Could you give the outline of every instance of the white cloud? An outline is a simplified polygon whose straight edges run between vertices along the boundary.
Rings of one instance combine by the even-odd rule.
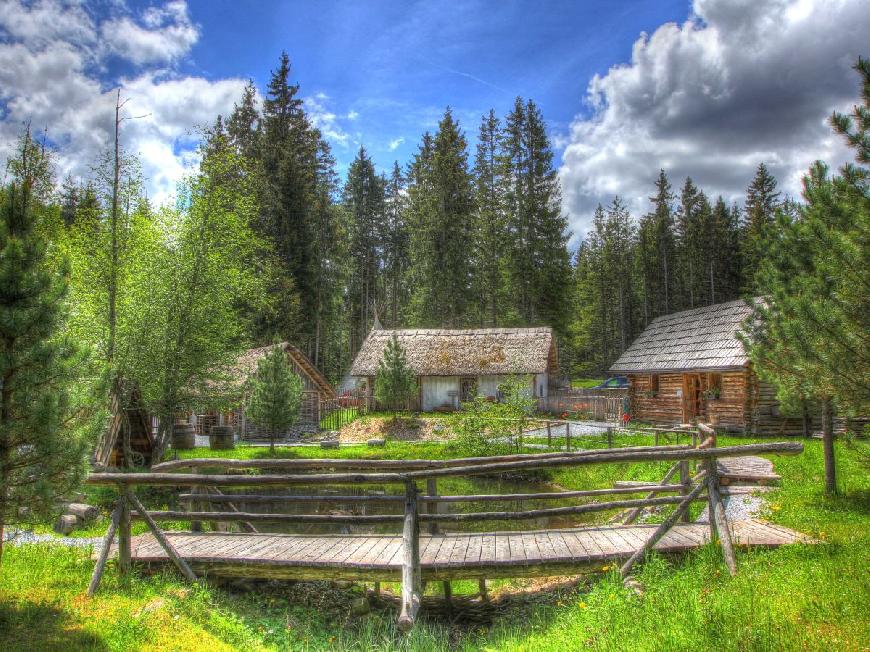
[[[103,22],[100,29],[102,41],[111,53],[137,64],[169,63],[186,54],[199,38],[199,31],[189,18],[186,2],[177,0],[160,7],[152,7],[143,12],[141,25],[128,16],[117,18]]]
[[[395,151],[399,147],[406,141],[402,136],[398,138],[390,141],[387,148],[391,151]]]
[[[692,15],[683,25],[667,23],[648,36],[644,34],[635,42],[630,64],[612,66],[604,76],[595,76],[588,85],[587,100],[592,115],[578,116],[572,124],[560,171],[565,206],[575,233],[583,236],[596,204],[609,202],[615,193],[622,195],[637,216],[648,210],[652,184],[660,168],[665,168],[676,188],[689,175],[710,194],[740,200],[759,162],[765,161],[777,177],[784,192],[798,196],[801,174],[818,157],[838,165],[850,156],[825,121],[834,109],[846,107],[858,97],[858,76],[850,69],[859,54],[866,54],[870,17],[865,0],[767,0],[695,0]]]
[[[350,142],[351,137],[339,123],[339,119],[336,113],[327,108],[327,104],[330,100],[329,96],[322,92],[318,92],[314,96],[303,99],[306,114],[314,126],[318,128],[324,137],[342,147],[347,147]]]
[[[359,117],[359,113],[357,111],[351,110],[346,115],[347,119],[352,121],[357,119]]]
[[[58,146],[58,175],[87,178],[94,163],[111,143],[114,118],[115,87],[122,87],[122,97],[129,99],[124,111],[128,117],[148,115],[141,119],[125,121],[122,126],[122,142],[126,150],[139,156],[149,195],[156,204],[171,201],[179,180],[196,166],[197,127],[213,123],[218,113],[228,114],[241,94],[246,80],[230,79],[211,81],[198,77],[176,75],[161,68],[169,61],[184,55],[195,40],[196,31],[189,20],[185,2],[172,2],[147,9],[136,23],[128,14],[99,21],[92,20],[77,3],[48,0],[32,3],[0,0],[0,27],[5,37],[0,43],[0,162],[11,154],[24,123],[30,121],[35,130],[47,129],[48,138]],[[115,46],[107,47],[98,36],[120,23],[132,25],[141,45],[166,47],[165,54],[159,57],[153,53],[128,57],[134,66],[124,79],[106,79],[100,76],[107,58],[123,54]],[[39,25],[45,26],[41,36],[35,34]]]

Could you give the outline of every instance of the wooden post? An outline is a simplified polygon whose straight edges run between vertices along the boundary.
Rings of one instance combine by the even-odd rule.
[[[131,567],[131,521],[130,506],[127,497],[127,491],[125,487],[119,487],[121,494],[121,499],[120,503],[121,507],[118,524],[118,561],[119,573],[123,576],[129,574]]]
[[[613,436],[612,427],[608,425],[607,430],[607,439],[608,449],[614,448],[613,447]]]
[[[625,517],[622,523],[626,525],[633,523],[641,514],[644,508],[640,507],[631,510]],[[680,462],[676,462],[668,471],[659,484],[667,484],[679,468]],[[647,494],[646,498],[648,499],[656,497],[656,492],[654,491]]]
[[[442,584],[443,584],[443,591],[448,610],[452,610],[452,588],[449,580],[445,580]]]
[[[427,495],[431,497],[437,496],[437,478],[429,478],[427,481]],[[433,501],[427,502],[427,512],[431,514],[437,513],[438,509],[438,503]],[[428,526],[429,534],[433,535],[437,534],[439,530],[437,522],[431,521]]]
[[[184,559],[180,557],[163,532],[131,491],[127,490],[127,496],[128,500],[145,521],[159,543],[171,560],[185,577],[191,581],[197,581],[197,577]]]
[[[566,425],[566,452],[570,452],[571,448],[570,433],[570,423],[566,421],[565,427]]]
[[[552,447],[552,442],[551,423],[548,419],[546,423],[547,431],[547,437],[548,447]]]
[[[199,501],[192,501],[189,502],[190,507],[190,511],[203,511],[203,504]],[[201,521],[191,521],[191,532],[202,532],[203,530]],[[201,493],[201,486],[196,486],[192,488],[191,493],[197,494]]]
[[[488,601],[489,599],[486,584],[486,579],[482,578],[478,580],[479,593],[483,601]]]
[[[421,580],[419,550],[419,523],[417,507],[417,489],[414,481],[406,481],[406,490],[405,513],[402,540],[403,549],[402,564],[402,589],[401,610],[397,625],[401,631],[408,632],[413,626],[421,601]]]
[[[659,446],[659,433],[657,429],[654,433],[654,444],[655,446]]]
[[[689,494],[691,485],[689,471],[689,463],[687,460],[679,461],[680,483],[682,486],[681,495],[685,496]],[[691,519],[689,511],[687,509],[683,516],[683,522],[689,523]]]
[[[719,484],[716,466],[716,459],[709,461],[707,474],[709,514],[711,541],[715,541],[714,535],[718,534],[718,538],[722,549],[725,562],[730,574],[734,577],[737,573],[736,559],[724,505],[719,494]]]
[[[87,595],[90,597],[94,595],[100,583],[108,558],[115,534],[119,524],[122,508],[122,503],[126,500],[122,497],[113,511],[108,529],[103,541],[102,547],[87,590]]]
[[[676,510],[663,521],[641,548],[634,553],[623,565],[620,570],[621,575],[623,578],[627,577],[635,564],[644,557],[678,520],[704,488],[705,482],[700,482],[677,506]]]

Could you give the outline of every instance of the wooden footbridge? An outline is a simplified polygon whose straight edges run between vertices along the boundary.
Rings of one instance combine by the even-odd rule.
[[[760,454],[796,454],[802,451],[801,443],[770,443],[716,448],[714,433],[703,427],[704,440],[699,446],[675,445],[444,460],[214,460],[181,460],[158,465],[149,473],[92,473],[88,483],[117,486],[120,494],[88,591],[95,593],[109,555],[117,553],[120,572],[128,572],[132,563],[174,563],[190,581],[201,575],[258,578],[400,581],[402,586],[399,626],[407,631],[415,621],[425,581],[443,581],[448,596],[450,579],[478,578],[485,596],[485,578],[572,575],[618,561],[624,577],[651,550],[667,553],[683,552],[718,540],[730,573],[737,573],[734,546],[776,546],[802,540],[802,534],[755,520],[728,522],[721,498],[719,474],[725,457],[731,461]],[[454,476],[489,475],[586,465],[631,462],[669,462],[673,464],[659,483],[634,483],[602,489],[545,493],[472,495],[437,495],[437,479]],[[620,510],[618,523],[588,527],[502,532],[443,532],[444,525],[472,522],[517,521]],[[399,503],[402,514],[283,514],[242,511],[236,505],[316,504],[325,500],[347,503]],[[249,487],[343,487],[374,484],[403,486],[402,495],[267,495],[229,491]],[[257,530],[263,523],[367,525],[395,524],[399,534],[269,534]],[[480,504],[577,498],[580,504],[538,509],[444,513],[444,503]],[[147,510],[134,493],[135,486],[171,486],[191,489],[177,497],[186,509]],[[649,506],[670,511],[659,524],[639,525],[634,521]],[[689,523],[689,506],[696,501],[708,502],[710,523]],[[203,531],[203,523],[237,523],[242,532]],[[191,532],[163,531],[158,522],[190,521]],[[131,518],[144,519],[151,534],[131,537]],[[222,469],[220,474],[199,472],[206,467]],[[417,483],[427,486],[423,495]]]

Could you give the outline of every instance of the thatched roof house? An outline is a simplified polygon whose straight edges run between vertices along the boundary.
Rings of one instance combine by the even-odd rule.
[[[498,386],[506,376],[517,375],[529,376],[530,390],[537,396],[547,396],[550,375],[556,371],[556,351],[551,328],[489,328],[485,329],[405,329],[389,330],[373,329],[362,345],[351,368],[351,376],[367,379],[369,386],[373,385],[378,365],[388,342],[394,335],[405,350],[409,365],[418,377],[420,410],[430,410],[445,407],[458,407],[459,400],[467,400],[476,394],[495,397],[498,391]]]
[[[752,314],[752,307],[742,299],[671,314],[654,319],[641,334],[610,368],[610,373],[628,376],[632,418],[664,424],[708,422],[736,431],[762,433],[798,433],[802,428],[800,420],[781,417],[773,388],[759,380],[752,370],[749,358],[738,335],[745,321]]]

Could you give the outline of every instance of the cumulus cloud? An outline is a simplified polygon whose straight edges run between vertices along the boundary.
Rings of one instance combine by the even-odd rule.
[[[622,196],[637,215],[647,211],[652,184],[660,168],[665,168],[676,187],[689,175],[710,194],[740,200],[758,164],[764,161],[777,177],[784,193],[799,196],[800,177],[816,158],[837,165],[851,156],[826,122],[832,111],[848,107],[858,97],[858,80],[851,67],[859,55],[866,55],[870,17],[865,0],[694,0],[692,15],[681,25],[667,23],[650,35],[642,34],[634,44],[630,63],[614,66],[603,76],[596,75],[588,85],[586,101],[589,110],[572,122],[560,172],[564,202],[574,232],[582,236],[598,203],[608,203],[616,193]]]
[[[122,123],[122,142],[126,150],[139,156],[149,195],[155,203],[170,202],[179,180],[196,166],[197,127],[212,123],[218,113],[227,114],[241,95],[245,79],[212,80],[175,74],[167,65],[185,55],[198,37],[198,29],[190,22],[186,4],[176,1],[154,6],[135,16],[117,4],[112,15],[96,19],[75,0],[41,0],[33,3],[16,0],[4,0],[0,13],[0,162],[11,154],[24,124],[30,122],[35,130],[45,130],[49,141],[57,147],[58,174],[87,178],[92,166],[111,143],[114,121],[115,88],[121,87],[127,116],[147,116]],[[120,57],[127,63],[122,77],[106,78],[107,61]],[[131,40],[126,47],[105,36],[108,32],[121,28]]]
[[[101,39],[110,52],[136,64],[168,63],[186,54],[192,46],[198,40],[199,32],[189,19],[186,2],[180,0],[176,0],[161,7],[151,7],[142,14],[141,25],[128,16],[120,17],[103,22],[100,29]]]
[[[310,97],[304,98],[304,106],[306,114],[311,121],[329,141],[343,147],[347,147],[351,139],[349,135],[340,124],[337,114],[328,108],[330,97],[321,91]]]

